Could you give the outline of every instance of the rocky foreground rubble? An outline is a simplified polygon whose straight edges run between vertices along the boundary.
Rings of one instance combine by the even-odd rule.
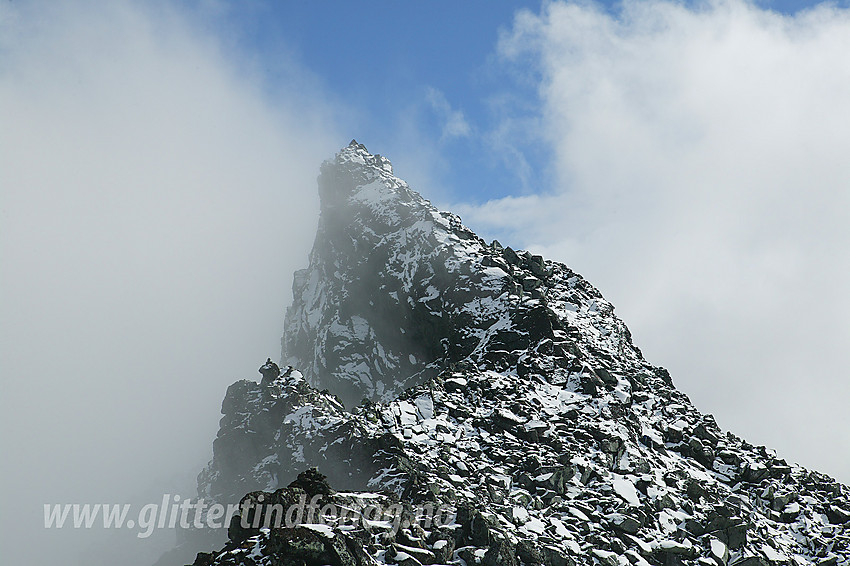
[[[645,566],[677,564],[711,566],[801,565],[850,566],[850,490],[827,476],[804,469],[720,429],[710,415],[701,414],[673,384],[666,370],[646,362],[612,307],[594,287],[564,265],[480,239],[453,215],[438,211],[393,174],[389,161],[353,142],[324,166],[319,180],[322,214],[309,268],[295,275],[294,301],[286,316],[282,375],[264,382],[240,381],[228,388],[213,459],[199,477],[199,496],[215,501],[276,502],[289,509],[304,494],[329,508],[326,518],[268,528],[248,509],[233,520],[224,549],[198,555],[195,565],[311,565],[432,564]],[[362,501],[401,511],[397,519],[340,520],[339,509],[362,509]],[[422,509],[443,509],[455,520],[423,518]]]

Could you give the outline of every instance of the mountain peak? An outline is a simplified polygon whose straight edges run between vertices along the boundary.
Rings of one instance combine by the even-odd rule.
[[[223,550],[197,556],[197,566],[284,564],[555,566],[850,566],[850,491],[830,478],[794,465],[719,428],[711,415],[702,414],[672,382],[667,371],[646,361],[612,307],[591,284],[562,264],[480,239],[452,213],[440,212],[385,167],[385,160],[354,141],[323,165],[318,185],[325,194],[315,243],[307,269],[296,272],[282,342],[284,364],[297,368],[262,381],[238,381],[227,390],[212,461],[199,477],[199,496],[217,501],[242,500],[292,501],[320,476],[314,472],[283,488],[303,470],[316,466],[340,493],[325,489],[329,502],[348,510],[356,497],[375,503],[449,509],[457,520],[448,526],[371,520],[352,526],[332,512],[319,534],[303,526],[262,529],[234,518]]]
[[[392,173],[388,159],[371,153],[355,140],[322,166],[319,184],[323,205],[309,266],[294,275],[292,306],[287,310],[282,341],[282,363],[300,368],[311,385],[333,391],[350,407],[365,399],[376,401],[393,399],[402,391],[456,365],[498,369],[516,364],[517,352],[545,339],[559,343],[568,332],[581,333],[572,325],[576,319],[600,318],[606,334],[593,340],[596,347],[640,362],[642,358],[625,327],[598,291],[564,265],[545,261],[542,257],[485,242],[463,224],[457,215],[440,211]]]
[[[390,161],[379,154],[371,154],[366,147],[366,146],[356,141],[356,139],[352,139],[350,143],[339,151],[336,155],[333,161],[339,164],[341,163],[350,162],[358,163],[367,166],[372,166],[392,174],[392,167]]]
[[[393,179],[393,169],[390,160],[378,154],[371,154],[364,145],[353,139],[350,143],[336,154],[333,159],[325,161],[321,166],[319,180],[319,193],[323,207],[335,204],[357,187],[361,187],[373,181],[381,179]]]
[[[323,163],[318,181],[322,205],[316,238],[307,269],[295,272],[292,305],[287,311],[282,347],[284,363],[301,368],[311,385],[334,390],[349,406],[365,399],[375,400],[392,398],[400,391],[435,374],[446,363],[458,361],[474,347],[465,329],[473,322],[481,324],[482,313],[474,314],[459,300],[468,301],[478,292],[488,297],[501,295],[509,286],[506,272],[497,273],[481,263],[489,248],[452,213],[441,212],[394,174],[387,158],[372,154],[354,139],[332,159]],[[507,311],[507,304],[496,310]]]

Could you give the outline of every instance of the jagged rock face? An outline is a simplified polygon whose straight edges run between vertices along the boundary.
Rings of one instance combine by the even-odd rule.
[[[273,489],[291,480],[295,471],[320,464],[337,487],[360,489],[381,468],[382,459],[375,456],[381,449],[390,450],[396,442],[392,435],[376,435],[359,421],[350,419],[339,400],[332,395],[317,391],[309,386],[298,371],[292,370],[267,384],[246,380],[238,381],[229,387],[223,402],[219,434],[213,444],[213,461],[198,477],[200,496],[212,501],[229,502],[238,501],[246,492],[262,489]]]
[[[223,551],[199,557],[199,564],[312,564],[286,544],[307,538],[320,563],[370,564],[601,565],[850,565],[850,491],[832,479],[790,464],[718,427],[710,415],[701,414],[673,384],[666,370],[649,364],[632,343],[629,332],[597,290],[564,265],[483,242],[451,217],[438,212],[390,174],[389,163],[353,143],[324,168],[320,182],[323,201],[322,222],[309,269],[296,276],[295,303],[288,313],[284,341],[287,363],[304,365],[312,383],[331,390],[319,393],[294,371],[266,386],[241,381],[229,389],[213,461],[200,478],[200,493],[219,497],[263,488],[271,494],[307,467],[316,466],[337,487],[412,505],[428,502],[455,510],[458,519],[453,527],[425,528],[414,525],[392,533],[377,523],[344,530],[333,524],[319,536],[292,528],[237,535]],[[333,395],[338,390],[349,396],[396,397],[346,410]],[[435,347],[454,339],[444,351]]]
[[[351,407],[363,400],[390,400],[405,388],[435,375],[443,365],[467,357],[480,342],[480,329],[491,326],[507,308],[507,290],[512,283],[505,271],[480,263],[487,246],[452,214],[440,212],[394,175],[388,159],[370,154],[354,141],[332,160],[323,164],[318,182],[322,209],[309,267],[294,274],[293,305],[287,310],[282,347],[283,363],[299,368],[314,387],[330,389]]]

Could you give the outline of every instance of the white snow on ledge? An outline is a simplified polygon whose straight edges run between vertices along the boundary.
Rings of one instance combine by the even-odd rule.
[[[640,503],[637,491],[633,483],[628,479],[622,476],[614,475],[614,479],[612,481],[612,485],[615,492],[629,504],[636,507],[641,505]]]

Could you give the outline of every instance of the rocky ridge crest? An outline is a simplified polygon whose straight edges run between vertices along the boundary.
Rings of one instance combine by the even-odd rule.
[[[430,564],[660,566],[850,565],[850,490],[826,476],[794,465],[719,428],[710,415],[701,414],[673,384],[667,371],[646,361],[610,305],[595,288],[563,264],[482,240],[451,214],[438,211],[393,174],[388,160],[353,142],[323,166],[318,184],[323,208],[309,267],[295,274],[294,301],[286,315],[282,364],[296,367],[265,384],[244,380],[230,386],[222,406],[223,417],[211,464],[199,475],[199,495],[224,502],[262,493],[268,499],[289,497],[297,474],[315,466],[344,497],[372,497],[409,507],[428,503],[454,509],[456,524],[429,528],[414,524],[393,532],[384,524],[367,524],[354,529],[297,527],[234,533],[223,551],[198,556],[197,564]]]

